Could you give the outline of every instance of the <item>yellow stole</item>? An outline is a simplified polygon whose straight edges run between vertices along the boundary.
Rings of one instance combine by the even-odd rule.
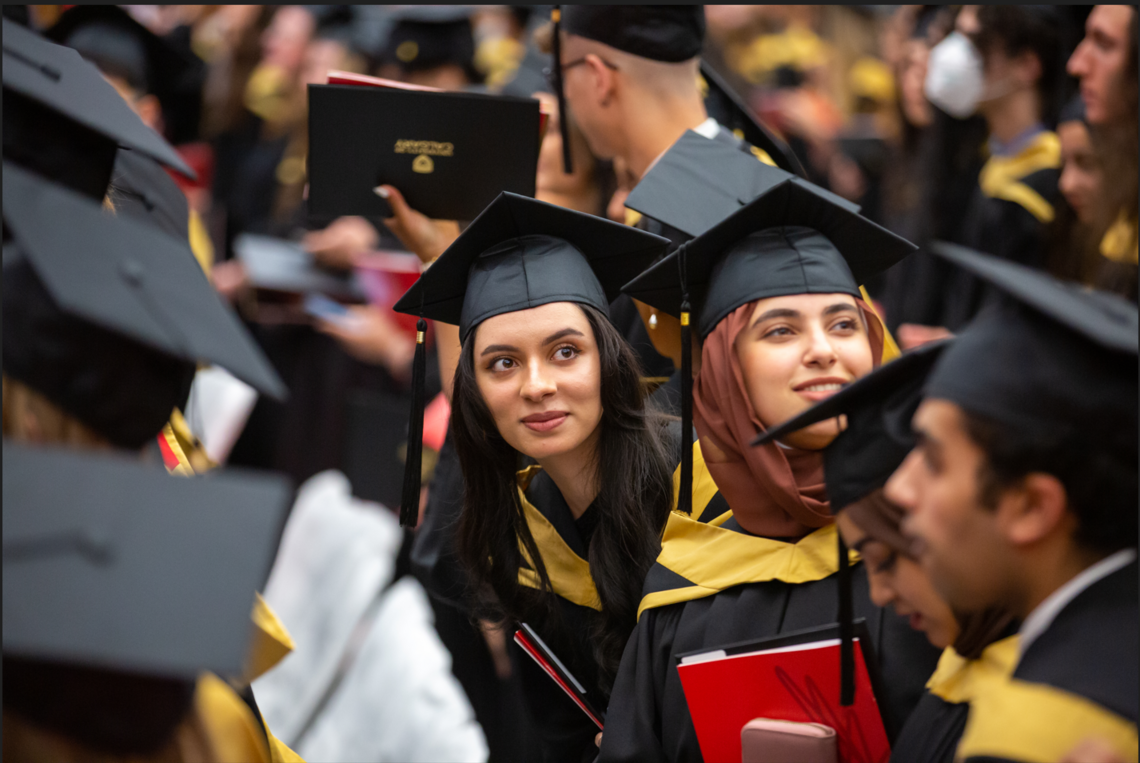
[[[1023,207],[1042,223],[1052,222],[1054,215],[1054,207],[1036,191],[1021,181],[1027,176],[1044,169],[1056,169],[1061,167],[1061,151],[1059,137],[1054,132],[1042,131],[1017,155],[1009,157],[991,157],[984,166],[979,177],[979,184],[982,191],[988,197],[1011,201]]]
[[[602,607],[587,561],[575,553],[546,517],[530,503],[524,492],[542,467],[535,465],[517,472],[519,497],[529,529],[540,552],[554,593],[577,605],[600,611]],[[536,566],[520,539],[519,546],[524,559],[530,567],[519,567],[518,583],[532,588],[541,589],[541,582],[535,570]]]
[[[693,444],[693,511],[691,517],[673,510],[668,519],[657,563],[691,582],[690,586],[648,593],[644,596],[639,607],[638,618],[645,610],[710,596],[737,585],[771,581],[799,584],[821,580],[838,571],[837,530],[834,524],[818,529],[794,543],[753,536],[721,527],[732,515],[731,510],[701,522],[705,510],[718,490],[707,468],[698,442]],[[680,483],[680,467],[674,473],[675,506]],[[859,555],[852,550],[848,558],[853,562],[859,561]]]
[[[1017,662],[1019,637],[1014,635],[995,642],[986,647],[976,660],[966,660],[951,647],[945,649],[934,672],[925,687],[933,694],[950,703],[958,704],[971,701],[990,687],[1006,680],[1011,676]]]

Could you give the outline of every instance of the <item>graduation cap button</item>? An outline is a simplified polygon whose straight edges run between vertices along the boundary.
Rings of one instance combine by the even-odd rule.
[[[125,259],[120,264],[120,271],[125,281],[133,286],[139,286],[143,280],[144,268],[140,263],[132,259]]]

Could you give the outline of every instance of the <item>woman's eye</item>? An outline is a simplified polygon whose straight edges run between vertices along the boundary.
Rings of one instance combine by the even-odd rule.
[[[514,367],[514,362],[512,359],[503,357],[504,358],[498,358],[493,361],[490,366],[490,370],[495,371],[505,371]]]
[[[897,559],[897,554],[893,552],[886,558],[875,566],[875,571],[879,573],[883,573],[891,571],[895,566]]]
[[[858,322],[853,319],[845,319],[836,323],[833,327],[835,330],[846,331],[854,331],[858,329]]]
[[[568,345],[559,348],[555,350],[554,357],[559,360],[571,360],[579,354],[579,350],[572,346]]]
[[[793,333],[789,327],[780,326],[771,329],[764,333],[762,338],[777,337],[789,336]]]

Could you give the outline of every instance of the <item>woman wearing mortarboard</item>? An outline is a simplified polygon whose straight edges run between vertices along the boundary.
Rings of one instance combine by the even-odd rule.
[[[665,428],[646,410],[636,357],[609,320],[607,309],[622,285],[664,251],[666,240],[613,222],[504,192],[455,240],[396,305],[396,310],[459,326],[461,349],[452,395],[451,432],[466,486],[457,535],[458,554],[471,572],[482,616],[530,625],[585,689],[585,700],[603,712],[627,636],[632,629],[644,575],[655,557],[672,498]],[[522,684],[549,760],[581,760],[593,757],[596,726],[538,667],[525,658],[520,664]],[[417,413],[413,412],[402,519],[412,523],[418,506]]]
[[[842,415],[846,427],[823,452],[824,473],[831,509],[846,546],[862,554],[872,601],[881,608],[889,605],[915,629],[923,632],[932,645],[944,650],[937,669],[927,683],[925,692],[892,745],[892,760],[951,763],[967,721],[970,701],[991,686],[1010,677],[1017,654],[1017,622],[1010,612],[997,606],[971,613],[954,610],[939,593],[913,553],[914,540],[901,529],[904,510],[883,495],[883,485],[914,446],[915,436],[909,424],[932,366],[950,342],[928,344],[875,371],[798,416],[765,433],[756,442],[780,441],[789,433]],[[841,587],[841,597],[851,595]]]
[[[624,291],[689,323],[690,308],[701,341],[701,363],[692,394],[697,440],[680,467],[678,510],[670,515],[658,561],[648,574],[638,622],[622,661],[599,760],[675,761],[701,760],[702,754],[676,666],[676,655],[834,623],[838,542],[822,475],[821,451],[839,434],[836,422],[827,421],[760,448],[750,446],[756,435],[794,416],[870,372],[883,361],[885,332],[872,307],[861,298],[859,282],[899,261],[915,248],[908,242],[857,215],[847,203],[797,178],[779,183],[628,284]],[[855,614],[867,618],[887,690],[880,704],[888,729],[908,716],[938,655],[899,618],[888,615],[869,600],[865,571],[855,567]],[[683,393],[683,437],[688,435]]]

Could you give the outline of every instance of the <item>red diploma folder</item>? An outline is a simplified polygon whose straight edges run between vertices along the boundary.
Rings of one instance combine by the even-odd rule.
[[[741,729],[754,718],[764,718],[817,723],[833,728],[837,732],[840,763],[886,763],[890,756],[890,744],[873,687],[880,683],[872,650],[863,646],[871,642],[863,620],[856,621],[855,659],[855,703],[848,707],[839,706],[840,686],[838,624],[679,656],[678,670],[703,756],[708,761],[741,761]]]
[[[514,637],[515,642],[527,653],[591,720],[602,731],[604,716],[586,699],[586,690],[565,667],[530,626],[522,622]]]

